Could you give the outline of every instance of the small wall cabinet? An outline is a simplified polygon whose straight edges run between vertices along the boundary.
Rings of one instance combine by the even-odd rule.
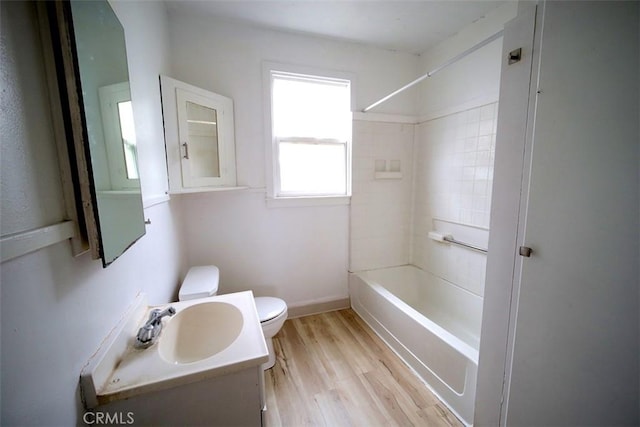
[[[165,127],[165,139],[170,193],[183,193],[236,188],[236,175],[233,106],[232,99],[176,80],[165,76],[160,76],[162,104]]]

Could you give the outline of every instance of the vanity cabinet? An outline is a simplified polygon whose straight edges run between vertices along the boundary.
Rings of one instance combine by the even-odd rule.
[[[192,382],[185,378],[184,384],[162,390],[153,391],[110,402],[88,411],[98,416],[120,417],[120,419],[129,420],[128,424],[137,425],[172,426],[235,426],[260,427],[262,423],[262,411],[263,407],[261,393],[262,369],[259,365],[228,374]],[[86,420],[93,417],[85,415]]]
[[[222,189],[236,188],[236,175],[234,133],[233,101],[229,98],[165,76],[161,76],[162,107],[165,126],[165,141],[170,193],[178,193],[207,191]]]

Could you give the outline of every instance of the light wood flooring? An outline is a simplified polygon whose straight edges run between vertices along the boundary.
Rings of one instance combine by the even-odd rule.
[[[329,426],[333,427],[350,426],[462,426],[450,412],[359,317],[353,310],[347,309],[317,315],[287,320],[282,329],[274,338],[274,346],[277,357],[276,365],[265,373],[267,408],[265,419],[267,427]]]

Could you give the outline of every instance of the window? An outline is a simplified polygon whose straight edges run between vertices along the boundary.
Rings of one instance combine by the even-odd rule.
[[[270,70],[271,118],[271,156],[273,176],[273,186],[269,196],[276,198],[344,197],[350,196],[351,92],[350,80]]]

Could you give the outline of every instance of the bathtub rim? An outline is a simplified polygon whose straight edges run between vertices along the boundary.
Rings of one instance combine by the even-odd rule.
[[[432,274],[421,269],[417,266],[410,264],[381,268],[356,271],[349,273],[356,276],[370,286],[377,292],[381,294],[395,306],[406,313],[415,321],[419,323],[429,330],[440,337],[456,351],[478,366],[479,359],[479,350],[464,341],[412,307],[407,303],[395,295],[381,284],[371,278],[366,276],[366,273],[381,270],[405,268],[413,268],[427,274]],[[461,290],[476,296],[478,296],[467,290],[434,275],[433,276],[450,284]]]
[[[409,268],[417,270],[425,274],[433,276],[437,279],[445,282],[453,287],[457,290],[476,298],[484,299],[484,295],[476,293],[460,285],[450,281],[444,278],[429,271],[425,270],[419,266],[414,264],[401,264],[403,265],[398,265],[383,267],[373,268],[347,272],[354,274],[365,274],[385,270],[403,269]]]

